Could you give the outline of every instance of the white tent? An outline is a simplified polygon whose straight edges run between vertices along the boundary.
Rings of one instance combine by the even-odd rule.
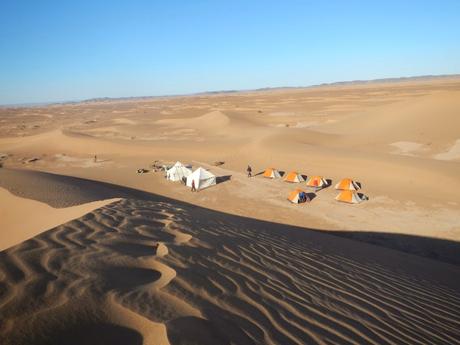
[[[210,172],[200,167],[199,168],[195,170],[192,174],[187,177],[187,181],[186,184],[188,187],[192,187],[192,181],[196,182],[195,183],[195,187],[197,190],[206,188],[216,184],[216,176],[214,175]]]
[[[166,174],[166,178],[169,180],[174,181],[178,181],[182,180],[183,177],[188,177],[191,173],[192,175],[192,170],[188,168],[181,163],[180,162],[176,162],[173,167],[167,170]]]

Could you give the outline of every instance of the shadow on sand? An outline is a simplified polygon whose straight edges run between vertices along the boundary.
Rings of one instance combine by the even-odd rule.
[[[220,176],[216,177],[216,184],[220,184],[228,181],[231,180],[232,175],[228,175],[224,176]]]
[[[310,201],[313,201],[317,196],[317,194],[312,192],[307,192],[306,194]]]
[[[52,206],[58,203],[54,200],[61,202],[67,193],[71,193],[68,204],[72,206],[83,203],[112,198],[140,199],[174,203],[180,206],[181,205],[223,214],[244,221],[254,221],[261,222],[267,225],[272,224],[283,225],[275,223],[261,221],[246,217],[242,217],[211,210],[177,200],[130,188],[113,184],[67,176],[42,172],[6,169],[0,169],[0,186],[9,189],[13,194],[47,203]],[[453,264],[460,265],[460,242],[435,238],[382,232],[360,231],[330,231],[285,225],[282,231],[294,231],[298,233],[300,229],[305,235],[305,230],[310,230],[336,236],[368,243],[428,258]],[[32,184],[41,183],[42,179],[51,180],[56,187],[48,193],[37,195],[33,192]],[[230,180],[231,176],[222,176],[220,183]],[[312,200],[317,194],[309,192],[309,196]]]
[[[87,320],[45,337],[47,339],[42,341],[39,340],[31,341],[30,344],[45,345],[60,345],[64,344],[71,345],[79,345],[83,344],[88,345],[127,345],[125,344],[139,345],[143,345],[143,338],[141,334],[134,330],[126,327],[107,323],[99,323],[99,322],[87,324]]]

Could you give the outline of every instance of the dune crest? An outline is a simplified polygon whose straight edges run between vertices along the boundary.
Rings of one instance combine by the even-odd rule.
[[[98,208],[119,200],[119,198],[115,198],[91,202],[65,208],[57,209],[41,202],[16,196],[4,189],[0,187],[0,200],[2,205],[0,209],[0,228],[4,230],[0,232],[0,251],[12,246],[40,233],[79,217]]]

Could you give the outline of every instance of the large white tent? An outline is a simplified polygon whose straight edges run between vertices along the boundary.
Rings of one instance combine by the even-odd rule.
[[[196,182],[195,183],[195,188],[198,190],[206,188],[216,184],[216,176],[214,175],[210,172],[200,167],[199,168],[195,170],[192,174],[187,177],[187,181],[186,184],[188,187],[192,187],[192,181]]]
[[[178,181],[182,180],[183,177],[187,178],[188,176],[192,174],[192,170],[188,168],[180,162],[176,162],[173,167],[167,170],[166,174],[166,178],[169,180],[174,181]]]

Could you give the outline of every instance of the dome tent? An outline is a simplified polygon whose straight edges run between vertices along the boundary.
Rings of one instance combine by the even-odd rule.
[[[349,178],[345,178],[335,185],[335,189],[340,190],[348,190],[355,191],[359,189],[360,189],[360,185],[351,179]]]
[[[357,193],[354,191],[346,190],[344,190],[339,193],[335,199],[338,201],[348,203],[357,204],[362,202],[363,201],[368,200],[368,198],[362,194],[361,193]]]
[[[318,189],[324,188],[324,187],[328,186],[328,182],[321,176],[313,176],[308,180],[307,185],[308,187],[312,187]]]
[[[307,193],[304,191],[300,189],[296,189],[290,193],[288,197],[288,200],[293,203],[297,203],[309,202],[310,200],[310,199]]]
[[[293,171],[286,175],[286,176],[284,179],[285,182],[296,183],[304,182],[306,180],[302,177],[303,176],[299,174],[295,171]]]
[[[279,171],[273,168],[267,168],[263,174],[263,177],[268,178],[276,179],[277,178],[281,178]]]

